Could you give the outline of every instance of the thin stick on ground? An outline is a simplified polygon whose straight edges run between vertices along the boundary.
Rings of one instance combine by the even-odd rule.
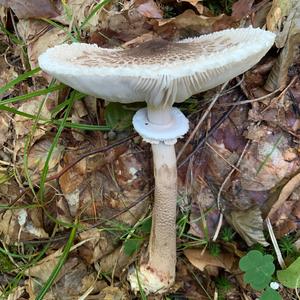
[[[271,223],[269,218],[267,217],[265,221],[267,226],[270,237],[276,254],[278,262],[282,269],[285,269],[286,267],[285,263],[283,259],[282,254],[281,252],[275,236]]]
[[[222,92],[226,87],[228,83],[229,82],[227,82],[222,85],[220,90],[215,96],[211,102],[209,106],[206,110],[197,124],[192,132],[189,136],[185,143],[177,155],[177,160],[180,158],[184,151],[187,146],[201,127],[204,121],[219,98]]]
[[[217,205],[220,212],[220,214],[218,224],[214,235],[212,241],[214,241],[214,243],[217,239],[222,226],[223,218],[223,214],[220,205],[221,194],[226,184],[236,170],[236,168],[238,168],[247,150],[250,143],[250,141],[248,141],[243,150],[243,151],[236,164],[236,167],[232,169],[226,177],[221,186],[218,192],[217,199]]]

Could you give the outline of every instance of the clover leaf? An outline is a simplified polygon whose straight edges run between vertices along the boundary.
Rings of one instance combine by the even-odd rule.
[[[242,257],[239,263],[240,269],[245,272],[244,279],[245,283],[249,283],[253,289],[257,290],[261,290],[267,287],[271,280],[273,274],[275,270],[275,266],[273,262],[273,256],[269,255],[263,255],[260,251],[254,250],[250,250],[246,256]]]
[[[262,300],[282,300],[281,296],[278,293],[278,292],[269,287],[263,292],[263,293],[260,297],[259,299]]]
[[[287,269],[283,270],[277,271],[277,276],[279,281],[285,286],[289,288],[299,288],[300,286],[300,257],[298,257]]]

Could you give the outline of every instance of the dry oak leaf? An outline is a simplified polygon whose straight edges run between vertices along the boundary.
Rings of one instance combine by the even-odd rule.
[[[299,173],[289,180],[286,184],[282,189],[279,195],[277,200],[273,205],[269,212],[268,217],[271,218],[272,218],[273,214],[280,208],[293,192],[294,190],[300,186],[300,173]]]
[[[237,20],[239,20],[247,16],[251,13],[251,9],[254,2],[254,0],[239,0],[233,4],[232,7],[232,17],[233,17]]]
[[[136,8],[139,13],[145,17],[150,18],[160,19],[163,17],[163,13],[161,9],[159,9],[156,3],[152,0],[136,0],[134,3]]]
[[[37,0],[39,1],[33,0],[0,0],[0,5],[3,5],[11,8],[19,19],[26,18],[50,18],[58,16],[58,13],[51,0]]]
[[[200,270],[201,271],[205,271],[203,270],[207,267],[220,267],[229,271],[233,268],[234,258],[233,254],[225,253],[221,253],[217,256],[214,256],[210,254],[207,250],[197,249],[187,249],[183,251],[186,257],[187,257],[191,264]]]
[[[7,113],[3,112],[0,112],[0,146],[2,149],[3,144],[10,138],[9,133],[10,122],[10,118],[9,118]]]
[[[225,213],[226,220],[230,223],[239,234],[244,240],[248,246],[252,246],[253,244],[258,243],[264,246],[269,245],[266,240],[264,236],[263,229],[263,221],[259,207],[255,207],[242,211],[233,211]]]
[[[204,4],[198,3],[201,1],[197,0],[177,0],[177,2],[187,2],[194,6],[197,10],[200,15],[202,15],[203,14],[205,9],[203,5]]]
[[[13,244],[19,240],[30,240],[37,239],[48,238],[49,236],[42,227],[41,218],[41,213],[39,209],[31,209],[29,213],[24,209],[20,209],[18,210],[8,210],[1,215],[0,220],[0,233],[3,237],[4,242],[7,244]]]
[[[289,13],[292,7],[296,4],[298,0],[273,0],[271,9],[270,10],[268,15],[267,16],[267,26],[268,30],[273,31],[280,30],[282,24]]]

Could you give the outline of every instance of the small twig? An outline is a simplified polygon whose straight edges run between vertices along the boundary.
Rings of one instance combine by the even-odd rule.
[[[269,218],[267,217],[265,220],[269,233],[277,258],[278,262],[282,269],[285,269],[286,267],[285,263],[282,256],[281,252],[276,239],[272,226]]]
[[[293,77],[291,81],[279,95],[273,99],[272,100],[270,103],[261,113],[263,113],[270,108],[273,103],[277,100],[284,96],[284,95],[288,90],[294,83],[298,78],[298,76],[297,75]]]
[[[221,229],[223,218],[223,213],[221,208],[220,205],[221,194],[226,184],[231,177],[234,172],[235,172],[235,168],[233,169],[232,169],[226,177],[221,186],[218,192],[217,199],[217,206],[220,212],[220,214],[218,224],[214,235],[212,241],[216,241],[218,237],[219,233]],[[250,141],[248,141],[243,150],[243,151],[236,164],[236,168],[239,166],[245,154],[250,143]]]
[[[207,142],[205,144],[218,156],[225,161],[228,165],[232,167],[235,171],[240,172],[240,170],[234,165],[229,161],[221,154],[216,150]]]
[[[218,106],[222,106],[222,107],[226,106],[239,105],[247,104],[255,102],[262,101],[274,95],[281,90],[279,89],[276,90],[264,96],[258,98],[250,99],[237,102],[239,103],[234,102],[218,104]]]
[[[177,160],[180,158],[184,151],[187,146],[199,130],[202,124],[211,110],[214,105],[219,98],[222,92],[225,88],[227,86],[228,82],[227,82],[223,84],[220,90],[215,96],[211,102],[209,106],[204,113],[192,132],[189,136],[182,148],[180,150],[177,156]]]
[[[188,162],[195,153],[199,151],[200,148],[204,145],[207,140],[215,131],[228,117],[231,113],[235,110],[236,106],[231,106],[230,109],[223,114],[219,120],[215,123],[213,125],[207,133],[206,135],[202,135],[198,144],[194,150],[181,162],[179,163],[178,168],[180,168]],[[240,97],[237,101],[238,102],[240,101]]]

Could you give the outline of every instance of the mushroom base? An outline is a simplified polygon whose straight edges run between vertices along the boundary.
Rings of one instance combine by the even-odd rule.
[[[139,292],[142,288],[146,295],[152,293],[156,293],[161,294],[167,292],[174,283],[175,277],[171,275],[167,276],[166,274],[162,274],[157,270],[155,270],[148,265],[141,265],[138,270],[134,268],[131,269],[128,274],[128,279],[131,285],[131,289],[135,292]]]

